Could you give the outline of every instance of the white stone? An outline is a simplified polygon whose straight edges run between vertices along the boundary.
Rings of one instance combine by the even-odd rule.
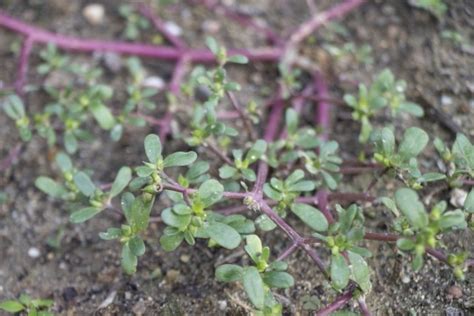
[[[28,256],[32,258],[38,258],[41,254],[39,249],[35,247],[31,247],[28,251]]]
[[[223,311],[224,310],[227,308],[227,301],[225,300],[219,300],[218,302],[218,306],[219,310]]]
[[[182,32],[182,30],[180,26],[179,26],[175,23],[171,21],[168,21],[164,23],[165,30],[166,29],[171,35],[176,36],[181,36]]]
[[[144,87],[154,88],[160,90],[164,89],[166,85],[165,81],[160,77],[158,76],[152,76],[144,79],[143,84]]]
[[[455,188],[457,189],[452,190],[450,196],[450,203],[454,206],[458,208],[462,208],[466,199],[467,195],[467,192],[461,189]]]
[[[103,5],[93,3],[95,4],[90,4],[84,7],[83,12],[82,10],[83,15],[88,22],[93,25],[99,25],[103,23],[104,21],[105,13],[105,9]]]

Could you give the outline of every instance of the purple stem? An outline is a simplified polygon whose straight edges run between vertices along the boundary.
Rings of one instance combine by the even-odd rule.
[[[17,78],[15,84],[15,88],[18,95],[23,95],[23,89],[25,84],[28,71],[28,63],[31,52],[34,42],[34,41],[31,37],[27,37],[23,42],[20,54],[19,61]]]
[[[321,73],[317,72],[314,76],[314,80],[315,90],[319,98],[321,98],[317,109],[315,118],[315,122],[318,126],[322,128],[322,133],[320,137],[323,141],[327,141],[329,136],[330,124],[330,108],[331,106],[328,101],[326,101],[329,97],[328,87],[327,86],[323,76]]]
[[[326,268],[322,260],[314,249],[310,245],[306,243],[304,238],[299,235],[290,225],[275,212],[271,208],[263,199],[256,197],[253,198],[259,203],[262,212],[270,218],[279,228],[283,230],[288,237],[292,240],[292,242],[303,248],[307,254],[311,257],[318,267],[324,274],[326,278],[329,278]]]
[[[322,189],[317,192],[316,197],[317,203],[320,210],[326,218],[329,224],[331,224],[335,222],[334,218],[329,209],[328,204],[328,193],[326,190]]]
[[[316,315],[319,316],[327,316],[346,305],[352,298],[353,297],[353,293],[355,289],[356,288],[354,284],[351,284],[345,292],[337,297],[333,302],[317,312]]]
[[[159,32],[174,46],[177,48],[183,49],[188,46],[178,37],[170,33],[166,27],[164,22],[158,16],[153,13],[153,8],[142,3],[137,6],[140,13],[148,19],[149,19],[156,29]]]
[[[284,40],[280,37],[269,28],[258,24],[253,18],[231,10],[226,6],[221,4],[217,1],[208,1],[204,0],[203,3],[209,10],[214,10],[216,11],[221,10],[224,15],[234,20],[243,26],[250,27],[254,29],[259,32],[263,32],[267,40],[270,44],[281,44]]]
[[[359,308],[363,316],[371,316],[371,313],[368,308],[364,297],[362,296],[361,296],[357,299],[359,307]]]
[[[278,99],[272,108],[270,115],[268,119],[264,136],[264,140],[268,143],[272,142],[276,135],[278,128],[280,122],[283,114],[284,106],[284,100]],[[268,164],[261,159],[258,166],[257,177],[253,191],[253,192],[259,196],[261,196],[264,183],[265,183],[269,170]],[[280,88],[278,95],[280,94],[281,90]]]
[[[172,47],[137,43],[82,39],[75,37],[53,33],[34,26],[30,25],[8,15],[0,10],[0,25],[6,28],[29,37],[36,43],[51,43],[63,49],[68,50],[87,52],[93,52],[110,51],[118,53],[147,57],[153,57],[165,60],[180,60],[185,54],[189,57],[191,62],[211,63],[215,63],[215,56],[207,49],[193,49],[189,48],[184,50]],[[228,55],[230,56],[238,54],[246,56],[250,61],[266,61],[273,62],[280,59],[282,52],[282,48],[266,47],[252,49],[237,49],[229,50]]]
[[[296,243],[292,243],[291,245],[280,254],[276,260],[277,261],[282,261],[284,260],[290,255],[298,248],[298,244]]]
[[[309,20],[304,23],[300,25],[296,31],[292,33],[286,46],[288,48],[292,48],[298,45],[301,41],[312,33],[318,28],[322,26],[328,22],[334,19],[342,17],[350,12],[365,2],[365,0],[347,0],[347,1],[340,3],[321,13],[313,16]]]

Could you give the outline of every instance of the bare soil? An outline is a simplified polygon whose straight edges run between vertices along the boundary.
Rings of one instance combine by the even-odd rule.
[[[121,272],[118,243],[101,241],[97,233],[118,223],[112,215],[105,214],[83,225],[70,225],[64,205],[49,199],[34,187],[34,179],[40,175],[53,175],[55,171],[51,164],[51,153],[42,139],[34,138],[25,148],[16,164],[0,176],[0,190],[8,195],[8,202],[0,206],[0,301],[26,292],[35,297],[50,298],[55,300],[54,312],[61,315],[249,315],[243,289],[235,284],[220,284],[213,279],[214,267],[225,260],[238,263],[246,262],[245,255],[227,258],[231,252],[221,249],[208,249],[203,242],[192,248],[185,246],[170,254],[164,253],[157,242],[163,227],[160,223],[153,223],[147,233],[147,254],[139,262],[139,272],[130,278]],[[409,6],[406,1],[371,1],[362,8],[352,13],[340,23],[347,29],[346,34],[334,37],[329,28],[320,30],[304,47],[305,55],[323,68],[333,97],[339,98],[346,92],[355,90],[354,82],[369,82],[373,76],[386,67],[408,82],[409,97],[426,107],[427,116],[419,121],[404,116],[393,123],[403,128],[418,124],[431,134],[452,141],[454,132],[445,127],[447,121],[453,122],[469,135],[474,136],[474,58],[473,54],[474,36],[474,1],[449,1],[449,11],[443,21],[438,21],[428,13]],[[367,297],[368,305],[375,315],[474,315],[474,273],[469,271],[465,282],[457,282],[448,267],[430,258],[420,273],[412,273],[409,260],[396,252],[392,245],[372,242],[367,245],[375,255],[369,262],[373,270],[373,290]],[[2,0],[0,8],[10,14],[51,30],[82,37],[119,39],[123,24],[116,11],[117,1],[95,1],[106,6],[106,24],[92,27],[81,15],[82,8],[90,1],[36,0],[22,1]],[[82,144],[78,155],[74,158],[79,167],[93,168],[96,178],[107,184],[121,165],[135,165],[143,160],[142,140],[148,129],[129,129],[119,143],[112,142],[91,123],[91,129],[99,136],[94,142]],[[204,8],[180,3],[160,13],[164,18],[176,22],[183,30],[183,38],[193,46],[202,47],[204,35],[202,26],[205,21],[211,21],[220,27],[214,35],[229,47],[253,47],[264,44],[262,36]],[[285,315],[310,315],[308,298],[314,296],[321,306],[335,298],[322,276],[302,252],[298,252],[289,259],[290,271],[296,279],[296,286],[280,293],[290,303],[285,305]],[[305,1],[226,1],[236,9],[250,12],[284,35],[310,16]],[[244,88],[241,97],[244,101],[251,97],[260,100],[275,86],[275,66],[257,64],[247,67],[231,68],[231,76],[239,81]],[[349,111],[343,108],[335,110],[331,137],[339,141],[347,159],[355,158],[360,149],[356,144],[358,125],[347,119]],[[329,55],[320,44],[329,43],[342,45],[347,42],[372,45],[374,62],[368,66],[351,59],[339,61]],[[0,82],[14,81],[16,59],[10,48],[18,44],[19,37],[0,29]],[[20,141],[13,122],[0,113],[0,157],[4,157]],[[390,214],[381,208],[367,208],[368,225],[375,231],[385,231]],[[463,248],[474,254],[474,239],[472,233],[445,237],[450,250]],[[143,60],[149,73],[169,79],[171,66],[156,60]],[[340,191],[361,191],[373,175],[348,177]],[[276,255],[287,243],[282,233],[274,232],[262,235],[265,241],[273,247]],[[467,41],[465,49],[441,38],[441,32],[447,29],[457,30]],[[105,71],[104,81],[124,92],[123,72]],[[27,99],[28,107],[32,112],[44,106],[45,95],[32,93]],[[69,54],[74,61],[102,65],[98,58],[87,54]],[[33,70],[39,59],[36,53],[31,62],[29,84],[39,84],[42,79]],[[59,231],[65,231],[58,250],[48,246],[48,239],[55,237]],[[375,193],[383,195],[393,190],[394,184],[378,186]],[[318,1],[317,8],[321,10],[339,1]],[[41,254],[36,259],[27,255],[30,248],[37,248]],[[436,166],[436,160],[428,153],[425,167]],[[125,93],[118,91],[114,101],[119,107]],[[455,290],[461,290],[461,296],[451,295]],[[448,198],[450,193],[445,191],[443,197]],[[294,225],[305,231],[295,220]]]

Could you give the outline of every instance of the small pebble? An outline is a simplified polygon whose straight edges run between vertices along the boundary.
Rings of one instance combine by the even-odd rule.
[[[38,258],[41,254],[39,249],[35,247],[31,247],[28,251],[28,256],[32,258]]]
[[[219,310],[224,311],[227,307],[227,301],[225,300],[219,300],[218,302],[218,306]]]
[[[144,79],[143,84],[144,87],[154,88],[158,90],[162,90],[165,88],[166,84],[164,80],[161,77],[157,76],[152,76]]]
[[[188,263],[190,260],[190,256],[188,255],[182,255],[181,254],[180,259],[183,263]]]
[[[467,196],[467,192],[461,189],[455,188],[457,189],[452,190],[451,192],[450,203],[454,206],[458,208],[464,207],[463,206]]]
[[[164,23],[165,30],[166,29],[171,35],[176,36],[181,36],[182,32],[182,30],[180,26],[179,26],[175,23],[171,21],[168,21]]]
[[[445,95],[442,95],[441,98],[441,102],[443,106],[450,106],[453,102],[453,98],[449,96]]]
[[[221,26],[220,26],[219,22],[218,22],[214,20],[207,20],[202,23],[201,27],[203,31],[204,32],[208,34],[215,34],[219,31]]]
[[[103,23],[104,21],[105,13],[105,9],[103,5],[99,4],[90,4],[86,6],[85,6],[82,12],[85,18],[90,24],[95,25],[99,25]]]
[[[408,275],[404,275],[403,277],[402,275],[402,282],[406,284],[408,284],[411,280],[409,276]]]
[[[126,300],[130,300],[132,298],[132,294],[131,293],[127,291],[127,292],[124,293],[125,297]]]
[[[111,72],[116,73],[120,71],[122,67],[122,60],[120,55],[116,53],[109,52],[105,52],[103,56],[104,63],[105,65]]]
[[[448,292],[448,295],[447,295],[449,299],[458,299],[462,297],[463,295],[462,289],[458,286],[453,285],[453,286],[450,287],[447,292]]]

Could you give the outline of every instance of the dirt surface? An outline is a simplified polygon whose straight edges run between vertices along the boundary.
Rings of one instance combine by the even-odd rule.
[[[138,273],[130,278],[121,272],[118,243],[101,241],[97,233],[118,223],[113,214],[104,214],[83,225],[68,224],[68,213],[64,205],[47,198],[32,185],[37,176],[55,174],[45,142],[36,136],[25,148],[16,164],[0,176],[0,191],[7,193],[8,201],[0,207],[0,301],[24,293],[37,297],[55,299],[54,312],[63,315],[245,315],[249,313],[243,289],[235,284],[220,284],[213,279],[215,265],[224,262],[245,263],[245,255],[227,258],[232,252],[220,249],[209,250],[203,242],[192,248],[184,246],[168,255],[159,247],[158,240],[163,226],[159,223],[152,224],[147,233],[147,255],[139,260]],[[388,67],[399,77],[408,81],[408,96],[426,107],[427,117],[417,121],[405,116],[393,122],[402,128],[417,125],[444,139],[453,140],[454,133],[445,127],[447,120],[458,126],[468,135],[474,136],[474,1],[449,1],[449,10],[444,21],[438,21],[427,12],[410,7],[406,1],[371,1],[339,23],[346,28],[344,33],[334,33],[331,28],[321,29],[304,47],[305,55],[323,68],[330,85],[331,95],[338,99],[346,92],[355,90],[355,82],[367,82],[383,68]],[[408,259],[397,253],[391,245],[372,242],[367,245],[374,254],[369,263],[373,270],[373,290],[367,297],[369,308],[377,315],[469,315],[474,313],[474,273],[469,271],[465,282],[456,282],[449,268],[431,258],[419,273],[413,273]],[[80,13],[88,1],[42,0],[14,1],[2,0],[0,8],[12,15],[48,29],[71,35],[108,39],[119,39],[123,24],[116,11],[116,1],[96,1],[106,7],[105,23],[99,26],[90,26]],[[135,165],[143,160],[142,140],[148,129],[129,129],[120,142],[114,143],[92,123],[90,127],[99,136],[95,142],[82,144],[74,160],[79,168],[87,167],[94,170],[94,178],[106,183],[111,181],[117,169],[124,164]],[[181,4],[168,7],[160,15],[177,23],[183,30],[183,38],[194,47],[203,47],[203,24],[211,22],[219,28],[213,35],[230,47],[255,47],[264,43],[263,37],[250,30],[246,31],[225,17],[200,7]],[[286,298],[285,313],[289,315],[306,315],[334,298],[327,282],[301,251],[289,258],[290,270],[297,283],[293,288],[279,293]],[[225,1],[236,9],[251,13],[285,35],[310,15],[305,1],[232,1]],[[275,66],[256,64],[245,68],[232,68],[230,75],[241,83],[244,91],[240,94],[243,101],[250,97],[260,100],[275,86]],[[347,159],[354,159],[360,149],[355,141],[358,130],[357,124],[347,119],[349,112],[342,108],[333,115],[333,129],[331,137],[340,142]],[[10,48],[17,46],[19,37],[0,29],[0,81],[6,83],[14,81],[16,59]],[[364,64],[351,58],[335,59],[320,44],[342,45],[348,42],[371,45],[373,64]],[[0,157],[4,157],[20,141],[13,122],[0,113]],[[386,209],[368,207],[366,213],[370,227],[375,231],[384,231],[390,215]],[[445,237],[450,250],[463,248],[474,254],[474,239],[471,232]],[[166,79],[170,78],[170,64],[154,60],[144,60],[148,73]],[[368,175],[348,177],[340,191],[361,191],[371,179]],[[288,243],[281,232],[261,234],[277,253]],[[102,80],[124,92],[123,72],[116,73],[106,70]],[[441,37],[441,32],[446,29],[459,31],[466,40],[463,47]],[[104,66],[97,56],[85,54],[69,54],[73,60],[94,66]],[[28,108],[34,111],[44,105],[47,96],[40,93],[27,96]],[[28,81],[38,85],[43,79],[33,70],[39,59],[35,53]],[[48,246],[48,240],[64,232],[59,249]],[[378,186],[375,193],[383,195],[393,191],[394,185]],[[436,166],[436,161],[428,151],[425,167]],[[338,1],[318,1],[318,11]],[[117,92],[113,102],[120,104],[123,92]],[[39,257],[30,257],[32,247],[39,251]],[[290,221],[303,232],[309,233],[295,221]],[[444,197],[448,199],[450,192],[444,192]],[[141,40],[150,39],[146,33]]]

